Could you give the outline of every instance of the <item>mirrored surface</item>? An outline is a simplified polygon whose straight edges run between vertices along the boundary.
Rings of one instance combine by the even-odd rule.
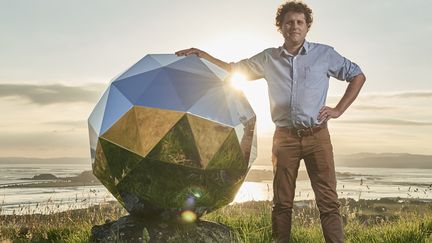
[[[96,176],[131,214],[143,215],[156,213],[173,212],[187,208],[200,215],[223,206],[232,201],[256,156],[256,119],[253,111],[243,94],[230,88],[223,80],[228,73],[196,56],[180,57],[165,54],[163,55],[147,55],[112,82],[96,106],[89,118],[89,126],[90,148],[93,161],[93,171]]]

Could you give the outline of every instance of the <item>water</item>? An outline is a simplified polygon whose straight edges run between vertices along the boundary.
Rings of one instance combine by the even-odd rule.
[[[338,176],[337,189],[340,198],[366,199],[393,198],[399,197],[402,198],[425,199],[429,200],[432,199],[432,169],[380,168],[337,167],[336,170],[342,173],[351,173],[344,176]],[[252,200],[272,200],[272,180],[267,180],[260,182],[248,182],[244,184],[237,195],[235,202],[242,202]],[[296,184],[296,191],[295,200],[305,200],[314,199],[314,194],[309,180],[298,180]],[[272,166],[254,166],[254,168],[262,170],[272,170]]]
[[[392,197],[426,199],[432,199],[432,169],[411,169],[337,167],[337,172],[345,172],[350,174],[338,178],[338,193],[340,198],[369,199],[375,199],[387,197]],[[0,214],[11,214],[52,213],[72,209],[76,209],[115,200],[113,196],[102,186],[79,186],[75,187],[31,188],[0,188],[0,210]],[[30,178],[37,174],[48,173],[61,177],[68,177],[78,175],[83,171],[92,169],[90,164],[14,164],[0,163],[0,187],[7,184],[26,183],[34,183],[34,181],[22,179],[23,178]],[[259,182],[245,182],[236,196],[233,203],[237,203],[254,200],[272,200],[272,180],[270,179]],[[309,180],[298,180],[296,184],[296,193],[295,200],[306,200],[315,198]],[[271,166],[253,166],[252,169],[271,170]]]
[[[116,200],[102,185],[98,186],[57,187],[37,188],[4,188],[4,185],[17,184],[24,184],[35,183],[35,181],[23,178],[31,178],[35,175],[48,173],[60,177],[70,177],[78,175],[82,172],[87,170],[91,170],[91,163],[65,164],[61,164],[43,163],[39,164],[17,163],[0,163],[0,214],[18,214],[41,213],[45,214],[63,211],[71,209],[78,209],[101,203],[107,201]]]

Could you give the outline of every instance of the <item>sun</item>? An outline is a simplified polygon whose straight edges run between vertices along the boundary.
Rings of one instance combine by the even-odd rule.
[[[240,73],[233,73],[230,77],[229,81],[232,87],[233,87],[238,90],[245,91],[246,91],[248,87],[248,83],[246,79],[245,75],[244,75]]]
[[[267,85],[265,81],[262,79],[259,81],[249,81],[247,77],[243,73],[236,73],[231,74],[228,80],[229,84],[233,88],[242,92],[246,97],[250,104],[254,110],[257,116],[258,131],[265,133],[273,133],[274,125],[271,119]]]

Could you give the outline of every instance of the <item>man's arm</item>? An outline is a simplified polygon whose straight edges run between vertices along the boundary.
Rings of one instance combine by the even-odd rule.
[[[330,119],[335,118],[337,118],[343,114],[356,98],[358,95],[366,79],[367,78],[363,75],[365,74],[360,74],[356,76],[350,81],[350,82],[345,92],[345,93],[337,105],[333,108],[326,106],[322,107],[319,114],[318,119],[321,123],[321,121],[326,122]]]
[[[231,72],[231,65],[228,63],[218,59],[203,51],[199,49],[195,48],[188,48],[190,49],[186,49],[178,51],[175,54],[178,56],[186,56],[194,54],[201,58],[203,58],[212,63],[220,67],[228,72]]]

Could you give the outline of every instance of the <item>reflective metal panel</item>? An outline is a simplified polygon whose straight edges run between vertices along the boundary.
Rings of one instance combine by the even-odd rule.
[[[153,83],[156,76],[161,70],[157,68],[156,70],[150,71],[130,77],[117,81],[113,82],[113,84],[132,104],[136,104],[140,96],[142,96],[148,86]]]
[[[199,99],[193,106],[188,109],[188,112],[210,120],[216,121],[229,126],[232,126],[232,121],[225,98],[225,95],[222,88],[217,87],[208,90],[206,94]]]
[[[143,154],[141,141],[139,131],[137,125],[134,109],[133,107],[132,109],[126,112],[116,123],[112,125],[112,127],[105,132],[101,137],[113,143],[123,147],[137,154]]]
[[[226,101],[228,105],[228,109],[232,119],[233,123],[235,126],[248,120],[254,117],[255,117],[255,113],[253,111],[251,107],[247,102],[246,98],[243,93],[244,92],[238,91],[233,89],[230,85],[226,84],[223,88],[224,88],[226,97]]]
[[[106,106],[107,101],[108,99],[109,89],[107,89],[102,96],[96,105],[89,117],[88,122],[93,128],[97,135],[99,135],[102,124],[104,114]]]
[[[223,69],[208,61],[204,59],[201,59],[202,62],[221,80],[224,81],[225,81],[227,77],[228,79],[229,73],[224,70]]]
[[[92,163],[94,163],[95,158],[96,154],[96,150],[98,139],[98,135],[95,131],[91,125],[92,124],[88,124],[89,134],[90,146],[90,150]]]
[[[122,203],[121,199],[119,196],[119,194],[114,182],[114,179],[108,165],[104,152],[100,143],[98,141],[96,152],[96,156],[95,163],[92,164],[93,173],[100,181],[113,195],[115,197]]]
[[[107,109],[105,109],[104,116],[101,127],[100,134],[102,134],[106,132],[112,125],[132,107],[132,105],[129,100],[124,97],[123,94],[120,93],[115,86],[111,85],[107,102],[107,107],[110,107]]]
[[[160,68],[162,65],[149,55],[147,55],[131,67],[125,72],[116,79],[116,81],[119,80],[127,78],[135,75],[140,74],[156,69]]]
[[[206,119],[195,116],[196,115],[187,114],[187,117],[192,130],[193,136],[198,149],[200,155],[202,168],[206,168],[208,164],[213,157],[220,148],[230,133],[231,130],[234,130],[230,127],[226,126],[210,121]]]
[[[143,93],[139,98],[136,103],[136,105],[164,109],[180,111],[185,111],[183,104],[171,82],[171,79],[166,72],[166,70],[162,70],[155,78],[153,82],[147,87]]]
[[[255,128],[255,117],[251,119],[247,121],[245,121],[244,125],[243,123],[244,129],[243,137],[241,137],[240,144],[241,149],[243,153],[244,157],[248,163],[246,164],[249,164],[249,160],[251,151],[251,146],[252,148],[254,134]]]
[[[132,152],[125,149],[124,148],[102,138],[101,137],[100,143],[104,152],[106,164],[109,168],[111,178],[114,180],[114,186],[118,185],[123,179],[126,175],[132,171],[142,159],[142,157]]]
[[[187,72],[166,68],[166,73],[170,79],[172,85],[176,91],[177,96],[181,101],[185,110],[188,110],[192,105],[196,104],[199,99],[208,92],[208,90],[215,86],[215,83],[211,81],[208,77],[202,76]]]
[[[195,74],[199,76],[206,77],[212,82],[221,82],[221,80],[207,65],[200,61],[199,57],[195,56],[196,55],[192,55],[184,58],[178,61],[173,63],[166,66],[167,68],[179,70],[193,74]]]
[[[154,147],[172,128],[180,119],[185,113],[171,110],[165,110],[154,108],[149,108],[145,107],[135,106],[133,109],[135,113],[136,119],[136,124],[138,128],[139,136],[140,143],[141,147],[138,151],[140,155],[145,156],[151,151]]]
[[[240,146],[237,139],[234,129],[232,129],[229,135],[220,148],[207,165],[206,170],[219,169],[223,169],[227,170],[234,169],[238,169],[246,171],[247,166],[247,162],[243,154]]]
[[[228,73],[196,56],[180,57],[173,55],[148,55],[112,82],[92,113],[89,119],[89,134],[94,173],[108,189],[130,213],[136,215],[177,214],[180,210],[189,209],[200,215],[225,205],[233,199],[256,155],[256,132],[255,115],[241,92],[235,91],[223,81]]]
[[[185,57],[179,57],[175,55],[171,54],[150,54],[152,55],[148,55],[163,66],[166,66],[178,61],[184,58]]]
[[[256,126],[257,128],[256,122],[254,128],[253,140],[251,148],[251,153],[249,159],[249,163],[248,168],[250,168],[257,157],[258,153],[257,148],[257,131]]]
[[[191,128],[189,124],[186,116],[183,116],[165,136],[153,149],[147,156],[150,159],[172,163],[180,165],[201,168],[201,163],[200,158],[192,133]]]

